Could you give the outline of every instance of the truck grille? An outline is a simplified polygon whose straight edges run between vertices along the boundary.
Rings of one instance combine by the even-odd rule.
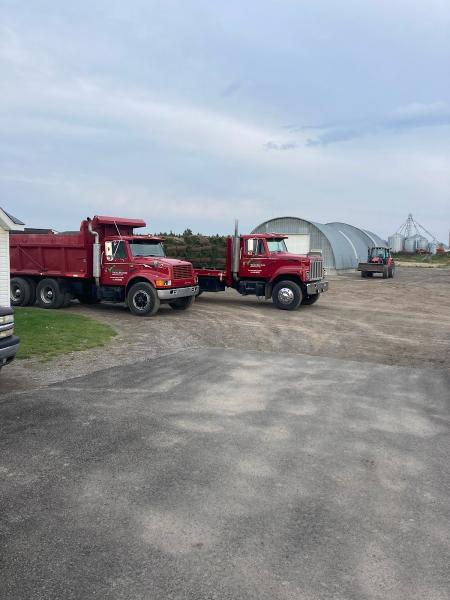
[[[310,266],[310,280],[315,280],[323,278],[323,261],[321,260],[312,260]]]
[[[192,279],[193,277],[193,269],[191,265],[178,265],[173,267],[173,275],[175,280],[188,279]]]

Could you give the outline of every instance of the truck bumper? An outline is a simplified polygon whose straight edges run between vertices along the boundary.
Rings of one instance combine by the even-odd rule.
[[[15,357],[18,351],[19,347],[19,338],[16,336],[11,336],[0,341],[0,368],[5,365],[12,361]]]
[[[196,286],[192,286],[180,288],[164,289],[158,289],[157,293],[160,300],[170,300],[175,299],[192,296],[196,296],[199,292],[199,287],[197,284]]]
[[[315,282],[311,282],[306,285],[308,295],[313,295],[327,291],[329,286],[328,281],[319,281]]]

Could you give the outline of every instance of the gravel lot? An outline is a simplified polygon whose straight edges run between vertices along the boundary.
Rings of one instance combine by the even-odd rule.
[[[450,368],[450,269],[399,268],[394,280],[362,279],[355,273],[334,277],[330,282],[330,289],[317,304],[291,313],[278,310],[270,303],[261,303],[253,297],[242,297],[233,290],[223,293],[202,295],[190,311],[177,313],[165,305],[155,317],[146,319],[133,317],[123,306],[104,304],[89,308],[75,303],[69,310],[91,316],[114,326],[120,333],[109,347],[64,356],[49,363],[34,361],[18,361],[2,371],[1,391],[33,388],[116,365],[127,364],[183,349],[212,347],[333,357],[392,365],[439,368]]]

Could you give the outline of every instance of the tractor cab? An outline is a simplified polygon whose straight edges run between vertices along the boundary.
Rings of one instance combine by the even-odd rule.
[[[368,249],[368,262],[374,264],[388,264],[389,260],[391,257],[390,248],[381,246],[379,247],[374,246]]]

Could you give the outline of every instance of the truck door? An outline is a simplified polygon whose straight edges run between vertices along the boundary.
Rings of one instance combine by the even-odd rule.
[[[102,256],[102,285],[124,285],[127,281],[129,273],[129,265],[130,261],[128,253],[129,252],[128,245],[122,240],[105,241]]]
[[[264,240],[259,238],[244,238],[242,241],[242,257],[239,274],[240,278],[247,279],[258,279],[264,276],[268,258]]]

